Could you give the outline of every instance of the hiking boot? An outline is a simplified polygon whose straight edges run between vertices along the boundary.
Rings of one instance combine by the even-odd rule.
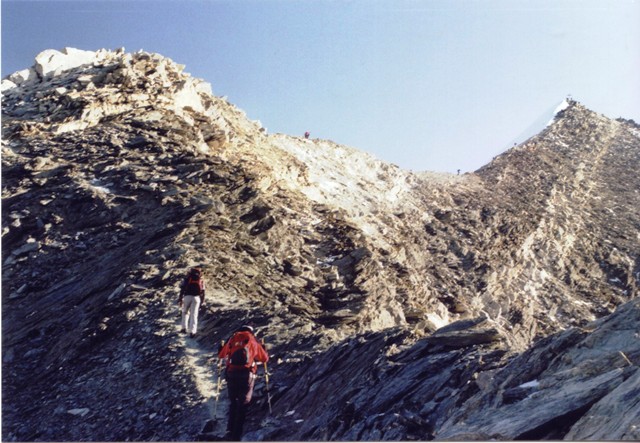
[[[190,336],[190,338],[195,338],[196,333],[195,335],[195,333],[191,333]]]
[[[186,329],[182,328],[180,331],[181,334],[186,334]]]

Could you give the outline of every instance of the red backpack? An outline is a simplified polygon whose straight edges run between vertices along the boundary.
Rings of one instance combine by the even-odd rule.
[[[235,333],[229,341],[229,366],[233,369],[238,369],[245,368],[249,369],[255,365],[254,358],[251,348],[250,343],[253,337],[250,331],[240,331]]]
[[[185,289],[185,295],[200,295],[204,289],[203,281],[201,277],[201,271],[199,268],[195,268],[190,271],[187,283]]]

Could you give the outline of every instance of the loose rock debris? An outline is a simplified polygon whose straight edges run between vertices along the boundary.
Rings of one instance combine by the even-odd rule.
[[[2,141],[3,439],[7,441],[66,440],[177,441],[218,439],[225,420],[212,417],[211,400],[217,344],[239,325],[252,321],[272,354],[270,389],[273,413],[269,414],[264,378],[258,380],[245,439],[257,440],[638,439],[638,409],[625,393],[638,388],[638,315],[640,195],[640,127],[631,120],[610,120],[571,100],[542,132],[501,155],[476,172],[460,175],[409,172],[332,141],[272,134],[167,57],[143,52],[65,50],[40,53],[34,66],[2,80]],[[184,272],[193,265],[202,266],[210,289],[196,340],[179,337],[177,289]],[[224,418],[224,389],[217,413]]]

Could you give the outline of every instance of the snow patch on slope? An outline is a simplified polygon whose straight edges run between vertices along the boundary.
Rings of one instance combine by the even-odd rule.
[[[552,117],[549,121],[546,126],[548,126],[552,124],[557,116],[560,112],[566,109],[570,106],[570,103],[565,98],[555,109]]]

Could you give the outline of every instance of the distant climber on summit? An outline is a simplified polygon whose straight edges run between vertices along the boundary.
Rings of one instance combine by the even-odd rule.
[[[304,135],[305,139],[309,139],[310,135],[310,132],[308,131],[306,131]]]
[[[205,283],[202,277],[202,270],[199,268],[192,268],[181,286],[179,298],[179,304],[182,310],[182,324],[181,333],[185,333],[189,332],[191,338],[194,338],[197,331],[199,308],[204,305],[205,297]]]
[[[226,359],[226,376],[229,399],[229,416],[225,440],[240,441],[247,410],[251,401],[257,372],[256,362],[267,363],[269,357],[263,345],[258,342],[254,335],[253,326],[241,326],[219,350],[218,355],[219,359]]]

